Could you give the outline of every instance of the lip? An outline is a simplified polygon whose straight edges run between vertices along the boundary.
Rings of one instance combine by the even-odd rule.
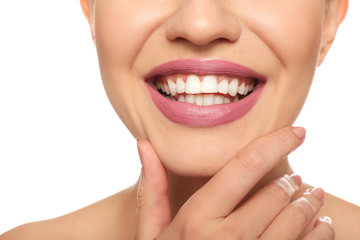
[[[266,82],[266,78],[252,70],[244,66],[232,62],[220,60],[204,60],[184,59],[165,63],[152,70],[145,78],[145,83],[156,106],[168,119],[176,123],[193,126],[216,126],[232,122],[244,116],[255,104],[259,99]],[[164,76],[174,74],[182,74],[180,73],[203,75],[219,75],[239,77],[253,78],[258,81],[252,93],[240,100],[235,102],[224,104],[205,106],[200,106],[193,104],[179,102],[168,99],[161,95],[153,84],[155,76]]]

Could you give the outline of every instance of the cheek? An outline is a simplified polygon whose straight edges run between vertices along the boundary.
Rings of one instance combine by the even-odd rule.
[[[145,40],[147,35],[147,29],[142,18],[138,16],[143,16],[142,7],[125,0],[121,1],[103,0],[97,0],[95,8],[95,40],[99,63],[102,78],[105,90],[112,105],[119,116],[133,134],[138,124],[136,109],[134,106],[137,97],[136,86],[139,83],[138,76],[131,71],[133,63]]]
[[[98,52],[100,67],[105,66],[110,69],[116,69],[130,67],[132,62],[140,48],[142,39],[140,33],[142,29],[138,25],[134,16],[136,14],[130,14],[130,8],[127,12],[127,7],[120,4],[121,1],[114,1],[109,2],[104,0],[99,2],[96,6],[95,13],[95,35],[96,45]],[[129,27],[130,22],[133,27]]]
[[[295,66],[305,63],[305,65],[315,67],[319,51],[322,30],[324,6],[323,1],[317,0],[281,0],[279,1],[255,1],[249,5],[245,19],[247,25],[251,26],[251,30],[260,37],[279,59],[284,68]],[[258,14],[253,14],[255,12]]]
[[[143,98],[138,90],[143,86],[142,82],[143,72],[139,71],[134,65],[148,39],[166,16],[174,6],[167,4],[163,4],[159,6],[154,5],[154,1],[141,1],[123,0],[119,1],[109,0],[97,0],[95,7],[95,40],[101,74],[105,90],[112,105],[119,116],[133,134],[137,135],[136,131],[141,128],[141,122],[139,118],[137,109],[142,108],[144,104],[139,104],[139,99]]]
[[[288,9],[290,20],[282,24],[283,30],[276,31],[279,34],[277,47],[280,55],[283,61],[283,69],[280,77],[282,80],[279,84],[279,89],[282,93],[282,98],[287,100],[278,105],[282,107],[282,112],[287,112],[289,116],[293,116],[294,122],[304,103],[311,86],[312,80],[314,76],[319,56],[322,33],[323,21],[323,13],[321,1],[311,0],[313,3],[304,4],[300,7]]]
[[[127,66],[127,71],[131,70],[134,63],[148,39],[153,33],[176,8],[176,4],[171,1],[166,1],[166,3],[159,3],[159,0],[145,1],[121,0],[98,0],[95,9],[95,27],[96,45],[100,56],[105,58],[100,60],[110,60],[106,64],[116,63],[116,68]],[[123,63],[119,66],[117,63]]]
[[[290,124],[296,119],[306,99],[315,71],[320,50],[324,12],[324,8],[323,1],[313,0],[307,0],[297,1],[290,0],[286,1],[272,1],[270,6],[263,3],[259,6],[256,6],[258,10],[256,16],[250,14],[246,20],[251,28],[271,50],[281,64],[281,67],[272,81],[269,81],[269,87],[273,95],[272,105],[270,114],[279,116],[272,123],[273,126],[283,122],[281,125]],[[254,1],[254,8],[257,1]]]

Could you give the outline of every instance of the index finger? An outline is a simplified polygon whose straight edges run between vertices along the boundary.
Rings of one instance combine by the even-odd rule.
[[[290,153],[303,143],[305,136],[305,129],[301,127],[287,127],[278,130],[259,138],[248,145],[244,148],[224,166],[221,170],[190,198],[188,202],[191,211],[195,211],[201,215],[205,214],[208,217],[213,218],[224,217],[230,214],[236,206],[254,186],[257,182],[276,166]]]

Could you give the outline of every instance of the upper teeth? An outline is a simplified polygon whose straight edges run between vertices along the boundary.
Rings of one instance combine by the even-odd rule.
[[[156,81],[156,86],[164,92],[169,95],[175,96],[175,95],[184,93],[189,94],[214,93],[220,93],[225,95],[229,95],[233,97],[237,95],[237,93],[241,95],[246,95],[253,90],[254,84],[254,80],[249,78],[242,79],[211,75],[203,76],[198,76],[193,74],[191,75],[179,75],[167,76],[162,79]]]

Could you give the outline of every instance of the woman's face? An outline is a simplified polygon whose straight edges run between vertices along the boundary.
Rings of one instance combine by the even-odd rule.
[[[262,0],[249,1],[243,0],[147,0],[96,0],[90,16],[90,21],[98,55],[104,86],[111,103],[119,116],[134,136],[150,140],[166,167],[177,174],[188,175],[212,175],[243,147],[256,138],[278,128],[292,124],[300,112],[309,90],[317,63],[325,55],[323,33],[326,26],[326,0],[278,0],[274,1]],[[171,85],[170,100],[156,89],[156,85],[165,89],[167,84]],[[244,93],[244,87],[254,84],[254,90],[249,94]],[[209,104],[209,106],[199,106],[194,103],[182,103],[194,101],[198,104]]]

